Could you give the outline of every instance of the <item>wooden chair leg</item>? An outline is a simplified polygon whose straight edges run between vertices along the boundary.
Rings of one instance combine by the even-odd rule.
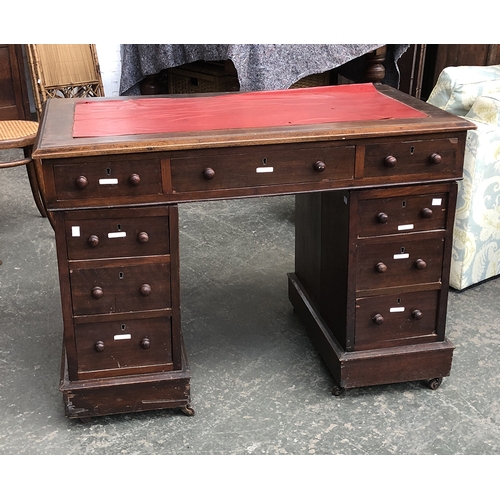
[[[47,217],[47,212],[43,203],[38,183],[34,166],[32,162],[31,162],[26,165],[26,167],[29,181],[35,203],[42,217]]]
[[[49,222],[54,230],[54,223],[53,218],[51,213],[46,210],[46,205],[42,193],[38,179],[33,161],[26,164],[27,173],[31,189],[35,203],[42,217],[48,218]],[[31,158],[32,146],[29,146],[24,148],[25,158]]]

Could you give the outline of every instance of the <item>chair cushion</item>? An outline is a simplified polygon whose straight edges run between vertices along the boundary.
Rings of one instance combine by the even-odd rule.
[[[481,95],[477,98],[469,111],[464,117],[472,121],[481,123],[495,127],[500,127],[500,92],[496,93],[489,93]]]
[[[441,73],[435,86],[427,102],[447,111],[459,116],[464,116],[468,113],[477,97],[486,93],[493,93],[500,92],[500,65],[492,66],[462,66],[445,68]]]

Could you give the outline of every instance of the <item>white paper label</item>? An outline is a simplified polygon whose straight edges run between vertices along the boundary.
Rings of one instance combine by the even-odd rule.
[[[256,169],[256,173],[272,173],[274,169],[272,168],[274,167],[257,167]]]
[[[394,254],[393,258],[396,259],[405,259],[409,258],[409,254],[407,253],[404,253],[400,254]]]
[[[440,198],[435,198],[433,199],[432,200],[432,206],[440,206],[442,203],[442,199]]]
[[[116,232],[108,233],[108,238],[122,238],[126,237],[126,232],[124,231],[119,231],[121,232]]]
[[[131,339],[131,334],[118,334],[120,335],[115,335],[114,338],[115,342],[117,340],[127,340]]]
[[[405,307],[392,307],[391,309],[390,307],[390,312],[392,313],[403,312],[405,311]]]
[[[72,236],[75,237],[80,237],[80,226],[72,226]]]
[[[409,230],[414,229],[414,224],[406,224],[404,225],[399,225],[398,228],[399,231]]]
[[[110,178],[106,179],[99,179],[99,184],[102,185],[114,185],[118,184],[118,179],[116,178]]]

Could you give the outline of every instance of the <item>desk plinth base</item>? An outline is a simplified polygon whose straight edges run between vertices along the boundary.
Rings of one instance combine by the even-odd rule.
[[[394,383],[416,381],[420,380],[429,382],[429,386],[433,389],[439,387],[440,380],[450,374],[454,346],[448,341],[437,342],[407,346],[351,352],[345,351],[337,341],[321,317],[316,308],[295,274],[289,273],[289,298],[297,314],[306,327],[310,338],[322,357],[333,376],[338,387],[333,392],[339,394],[345,389]]]
[[[182,364],[183,368],[177,371],[163,372],[143,375],[103,378],[93,380],[69,381],[65,352],[63,349],[63,357],[61,367],[61,377],[60,390],[63,395],[66,417],[82,419],[114,414],[138,412],[164,409],[179,408],[187,415],[195,415],[190,403],[190,374],[185,353],[183,349]]]

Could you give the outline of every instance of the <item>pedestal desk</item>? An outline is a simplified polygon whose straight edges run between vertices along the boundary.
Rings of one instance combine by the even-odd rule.
[[[461,177],[466,132],[474,125],[387,86],[373,84],[214,95],[96,99],[55,99],[47,102],[33,156],[55,227],[64,328],[61,386],[67,416],[75,418],[176,407],[191,415],[190,374],[183,345],[180,318],[178,203],[194,201],[289,194],[296,194],[296,269],[289,274],[289,299],[334,377],[334,395],[354,387],[418,380],[428,381],[433,389],[450,373],[453,349],[445,334],[449,266],[457,180]]]

